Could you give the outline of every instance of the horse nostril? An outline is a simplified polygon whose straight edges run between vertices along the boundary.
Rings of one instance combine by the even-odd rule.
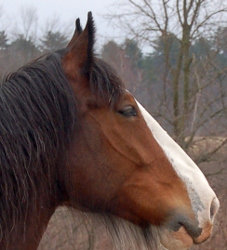
[[[179,230],[182,226],[186,232],[193,238],[196,238],[200,236],[202,231],[202,228],[199,227],[197,222],[191,220],[187,217],[178,215],[175,219],[176,220],[172,221],[171,229],[175,231],[175,232]]]
[[[198,227],[198,225],[194,225],[194,223],[186,222],[182,223],[178,223],[182,226],[183,226],[187,233],[193,238],[199,237],[200,236],[202,232],[202,228]]]
[[[212,201],[210,208],[210,219],[212,220],[214,215],[215,207],[214,209],[214,204]]]
[[[215,197],[212,201],[210,207],[210,218],[212,221],[214,217],[218,211],[219,207],[219,202],[217,198]]]

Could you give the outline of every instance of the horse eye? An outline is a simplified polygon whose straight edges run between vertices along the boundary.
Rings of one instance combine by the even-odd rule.
[[[135,108],[130,105],[126,106],[122,109],[118,111],[118,113],[126,117],[137,116],[137,112]]]

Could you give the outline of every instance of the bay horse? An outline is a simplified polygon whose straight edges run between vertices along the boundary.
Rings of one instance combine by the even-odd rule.
[[[94,54],[95,26],[90,11],[85,29],[81,28],[79,19],[76,20],[76,29],[72,38],[66,48],[44,56],[8,75],[1,84],[0,101],[0,249],[33,250],[37,248],[50,218],[58,206],[67,206],[80,211],[89,212],[108,218],[107,227],[111,224],[119,240],[118,249],[126,249],[122,241],[132,245],[130,249],[158,249],[159,245],[171,250],[180,250],[187,249],[194,244],[201,243],[210,237],[215,217],[219,208],[219,201],[203,174],[195,164],[124,87],[114,70]],[[129,242],[135,238],[134,244]]]

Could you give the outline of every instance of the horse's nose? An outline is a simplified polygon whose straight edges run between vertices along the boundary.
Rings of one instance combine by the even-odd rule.
[[[175,219],[173,224],[172,225],[172,229],[177,232],[179,230],[183,228],[183,229],[192,239],[194,243],[198,244],[203,242],[208,239],[211,235],[213,226],[214,219],[219,209],[219,200],[215,197],[207,208],[202,211],[198,211],[197,214],[198,218],[194,219],[189,219],[188,216],[182,215],[184,216],[179,216]]]

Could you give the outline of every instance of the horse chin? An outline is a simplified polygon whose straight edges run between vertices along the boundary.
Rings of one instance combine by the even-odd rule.
[[[191,249],[189,248],[193,245],[193,241],[192,237],[188,234],[184,227],[182,227],[177,231],[171,231],[165,228],[157,229],[161,245],[167,250],[184,250]]]

